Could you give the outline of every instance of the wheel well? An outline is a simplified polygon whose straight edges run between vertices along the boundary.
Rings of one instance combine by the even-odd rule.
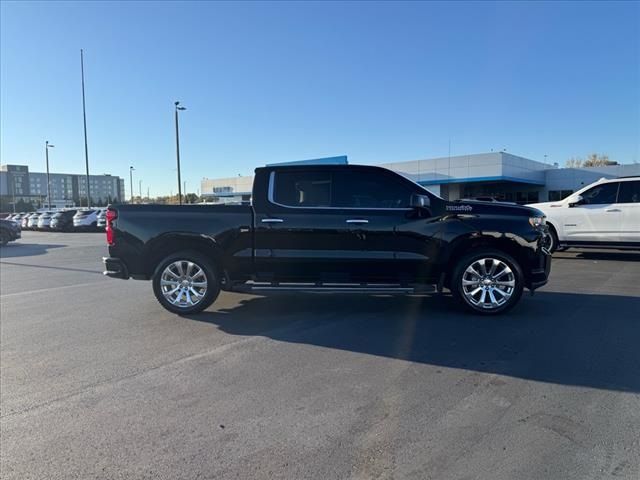
[[[213,268],[219,269],[221,264],[217,261],[220,257],[220,253],[213,240],[202,237],[195,237],[176,235],[177,236],[164,237],[163,239],[156,241],[155,245],[151,247],[147,255],[147,259],[146,269],[148,276],[152,277],[156,268],[161,261],[168,256],[174,253],[185,250],[196,251],[211,259]]]
[[[526,263],[522,248],[512,240],[505,238],[479,237],[465,240],[456,245],[449,255],[449,261],[445,270],[445,278],[444,285],[450,289],[450,280],[458,259],[475,249],[482,248],[492,248],[503,252],[514,258],[521,266]]]

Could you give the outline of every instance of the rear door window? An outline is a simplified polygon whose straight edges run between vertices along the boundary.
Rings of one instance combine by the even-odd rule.
[[[330,172],[310,171],[291,171],[287,172],[275,172],[273,198],[277,204],[294,207],[328,207],[331,205],[332,187],[332,177]]]
[[[620,182],[620,186],[617,203],[640,203],[640,181],[628,181],[624,182]]]

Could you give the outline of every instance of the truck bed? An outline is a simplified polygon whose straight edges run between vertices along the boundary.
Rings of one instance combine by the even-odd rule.
[[[132,258],[129,273],[136,277],[146,278],[151,274],[150,267],[155,259],[165,251],[176,247],[189,248],[189,241],[200,242],[215,246],[230,263],[229,267],[234,269],[235,257],[252,258],[252,236],[254,216],[253,207],[246,205],[141,205],[122,204],[109,207],[117,212],[117,218],[114,223],[115,243],[109,250],[111,257]]]

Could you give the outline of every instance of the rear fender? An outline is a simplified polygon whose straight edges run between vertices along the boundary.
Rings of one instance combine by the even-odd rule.
[[[194,250],[200,252],[212,260],[215,267],[219,269],[221,268],[222,251],[217,241],[209,235],[184,232],[166,232],[148,242],[143,253],[143,258],[147,259],[145,270],[149,278],[152,277],[159,262],[167,256],[182,250]]]

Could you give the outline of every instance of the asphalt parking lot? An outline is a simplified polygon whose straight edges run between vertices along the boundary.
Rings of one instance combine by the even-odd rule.
[[[119,479],[310,478],[520,479],[640,478],[640,253],[571,251],[555,254],[550,283],[506,316],[486,319],[463,313],[449,297],[416,297],[293,295],[265,297],[224,293],[207,312],[185,319],[164,311],[152,295],[150,283],[103,278],[100,258],[107,253],[103,235],[24,232],[21,240],[0,250],[1,366],[0,476],[4,479]]]

